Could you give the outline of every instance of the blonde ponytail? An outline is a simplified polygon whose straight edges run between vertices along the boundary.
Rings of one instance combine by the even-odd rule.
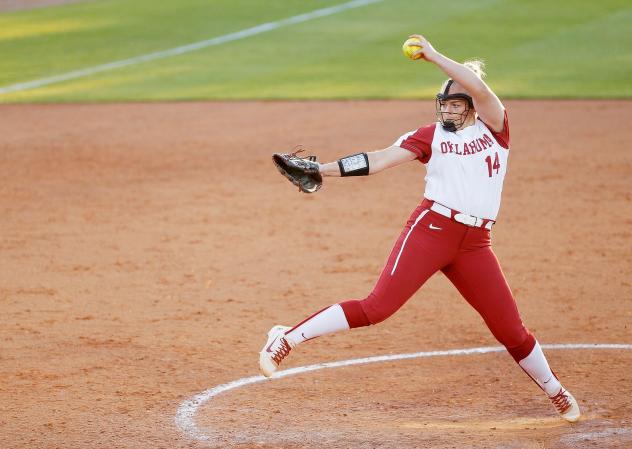
[[[483,79],[486,74],[484,70],[485,64],[483,60],[477,59],[473,59],[471,60],[463,61],[463,65],[472,71],[478,78]]]

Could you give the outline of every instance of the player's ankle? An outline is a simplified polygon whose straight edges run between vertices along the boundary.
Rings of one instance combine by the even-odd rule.
[[[545,393],[550,397],[554,396],[559,393],[560,389],[563,388],[561,384],[557,378],[553,374],[550,379],[546,382],[542,382],[541,386]]]
[[[291,333],[286,333],[284,337],[291,347],[293,349],[305,340],[301,336],[296,334],[296,332],[289,332]]]

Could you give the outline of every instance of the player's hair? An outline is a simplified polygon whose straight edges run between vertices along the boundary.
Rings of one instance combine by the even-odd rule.
[[[483,79],[486,74],[484,70],[485,68],[485,64],[483,60],[479,59],[473,59],[469,60],[463,61],[463,65],[469,69],[476,74],[479,78]]]

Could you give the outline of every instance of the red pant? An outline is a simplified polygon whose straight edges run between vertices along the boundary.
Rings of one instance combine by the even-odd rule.
[[[520,361],[530,353],[535,343],[535,339],[522,322],[515,301],[495,255],[491,248],[490,231],[484,228],[469,227],[430,210],[431,201],[424,200],[412,214],[391,253],[379,280],[368,297],[360,301],[348,301],[341,304],[351,328],[380,323],[396,312],[434,273],[441,270],[482,317],[496,339],[507,348],[516,361]]]

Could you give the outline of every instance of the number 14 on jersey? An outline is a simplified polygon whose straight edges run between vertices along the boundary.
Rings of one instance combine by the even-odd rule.
[[[488,173],[489,177],[492,177],[493,173],[494,170],[497,175],[499,173],[500,165],[498,154],[499,153],[495,153],[493,164],[492,165],[492,161],[491,156],[488,155],[485,159],[486,164],[487,162]]]

